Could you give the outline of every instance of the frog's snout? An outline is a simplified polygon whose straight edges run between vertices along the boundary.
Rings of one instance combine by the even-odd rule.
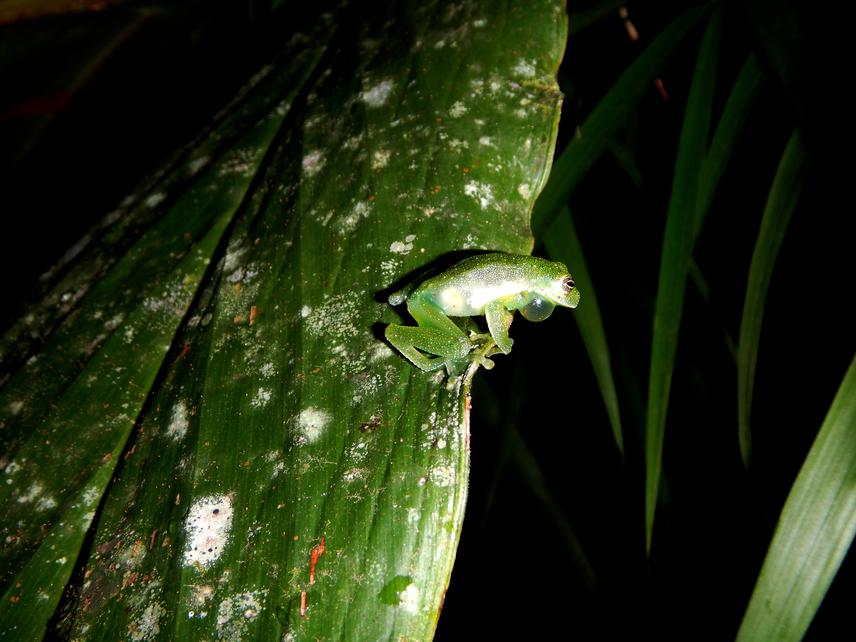
[[[567,303],[568,307],[572,308],[576,308],[579,303],[580,299],[580,294],[579,289],[575,287],[574,289],[569,292],[566,296]]]

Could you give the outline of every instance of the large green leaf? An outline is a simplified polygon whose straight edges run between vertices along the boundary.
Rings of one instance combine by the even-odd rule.
[[[3,451],[7,484],[0,489],[5,531],[12,544],[4,549],[0,571],[6,598],[0,607],[1,634],[15,638],[35,639],[50,619],[74,567],[89,526],[179,328],[203,282],[248,191],[253,187],[265,150],[275,140],[286,114],[265,118],[245,131],[248,121],[242,112],[269,114],[280,99],[255,90],[234,105],[236,113],[225,118],[199,145],[179,156],[185,159],[165,175],[149,181],[145,194],[128,199],[127,208],[113,213],[77,246],[91,243],[83,259],[70,267],[61,262],[54,272],[62,275],[44,299],[4,336],[4,365],[12,366],[30,355],[2,389]],[[270,79],[298,86],[313,61],[310,49],[277,72],[267,69]],[[218,149],[224,138],[231,140],[228,149]]]
[[[542,0],[522,7],[498,2],[452,7],[442,3],[386,3],[367,12],[348,7],[313,21],[314,27],[288,36],[288,45],[224,114],[219,125],[190,147],[94,234],[83,253],[56,272],[46,300],[7,337],[11,377],[0,393],[5,425],[4,535],[14,542],[2,552],[0,631],[13,639],[38,638],[52,616],[58,631],[90,639],[282,638],[289,639],[428,639],[435,627],[459,537],[467,488],[469,378],[419,372],[377,338],[383,324],[397,319],[380,294],[415,271],[460,249],[531,250],[528,213],[548,174],[561,99],[554,79],[567,34],[564,7],[558,0]]]
[[[766,557],[737,637],[738,642],[759,640],[798,641],[802,639],[823,599],[856,534],[856,358],[853,359],[811,449],[787,498]]]

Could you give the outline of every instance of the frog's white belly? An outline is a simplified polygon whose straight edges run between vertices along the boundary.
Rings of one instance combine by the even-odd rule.
[[[487,304],[497,299],[522,292],[526,289],[523,283],[516,281],[507,281],[496,284],[466,288],[453,285],[447,286],[440,291],[437,297],[437,301],[442,308],[444,313],[450,316],[471,316],[482,315]]]

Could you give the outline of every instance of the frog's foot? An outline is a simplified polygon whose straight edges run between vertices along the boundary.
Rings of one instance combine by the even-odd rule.
[[[470,362],[476,362],[487,370],[491,370],[495,364],[489,357],[503,352],[496,344],[492,336],[488,333],[481,334],[477,333],[471,333],[469,338],[473,346],[473,351],[470,356]]]

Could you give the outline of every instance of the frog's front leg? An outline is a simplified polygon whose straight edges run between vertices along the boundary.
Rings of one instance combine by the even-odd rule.
[[[508,333],[511,324],[513,319],[513,312],[507,309],[503,299],[498,299],[489,303],[485,307],[484,312],[490,334],[497,346],[503,353],[508,354],[511,350],[513,342]]]
[[[392,345],[415,365],[426,372],[446,366],[451,375],[456,373],[473,346],[462,330],[436,306],[415,297],[407,300],[407,307],[410,314],[418,322],[418,327],[390,324],[385,331],[385,335]],[[438,356],[431,358],[422,352]]]

